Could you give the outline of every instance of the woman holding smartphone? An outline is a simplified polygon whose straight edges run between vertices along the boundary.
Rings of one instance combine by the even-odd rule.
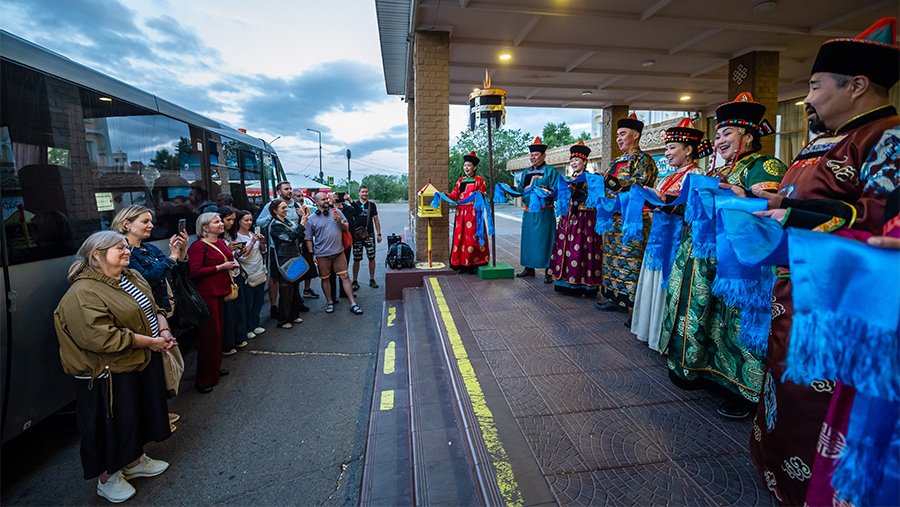
[[[246,274],[244,301],[246,313],[247,331],[247,338],[251,339],[264,332],[265,328],[260,326],[260,313],[265,299],[267,272],[263,259],[266,251],[266,243],[258,227],[252,232],[253,217],[249,211],[240,210],[236,212],[237,230],[235,236],[236,241],[244,244],[241,254],[237,259]]]
[[[269,206],[269,210],[273,218],[269,226],[269,235],[274,247],[274,258],[278,264],[282,263],[301,254],[300,245],[305,239],[305,226],[309,217],[308,213],[302,213],[297,224],[292,222],[287,217],[287,204],[283,201],[273,201]],[[289,282],[283,278],[277,266],[272,266],[271,276],[279,280],[279,301],[277,319],[278,327],[288,329],[303,321],[299,316],[302,303],[299,286],[300,280]]]
[[[224,316],[223,355],[228,356],[236,354],[238,350],[247,346],[247,318],[245,306],[246,280],[244,272],[239,268],[231,271],[232,278],[238,287],[238,298],[224,303]],[[237,214],[233,208],[223,205],[219,210],[219,215],[224,225],[224,232],[220,235],[237,261],[242,255],[245,244],[236,239],[237,227]]]

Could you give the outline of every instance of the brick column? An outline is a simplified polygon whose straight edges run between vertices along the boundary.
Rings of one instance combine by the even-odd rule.
[[[434,186],[442,191],[448,191],[449,165],[449,32],[416,32],[414,55],[414,148],[414,167],[415,183],[412,187],[417,191],[431,181]],[[448,207],[443,205],[443,217],[432,219],[433,259],[442,261],[449,260],[449,232]],[[427,219],[415,219],[417,260],[425,259],[427,250]],[[418,201],[414,193],[409,199]]]
[[[601,171],[606,172],[612,160],[622,155],[615,140],[618,120],[628,117],[630,105],[614,105],[602,109],[602,133],[601,137],[602,159]]]
[[[771,51],[754,51],[730,60],[729,65],[729,74],[728,101],[732,99],[742,92],[750,92],[756,102],[764,104],[767,108],[765,117],[775,128],[778,104],[779,53]],[[775,135],[762,137],[762,149],[759,153],[774,156]]]

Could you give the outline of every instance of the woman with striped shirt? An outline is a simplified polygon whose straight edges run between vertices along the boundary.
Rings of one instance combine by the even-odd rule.
[[[148,442],[165,440],[170,436],[161,353],[176,344],[163,311],[154,302],[150,286],[138,272],[127,268],[131,255],[125,235],[112,231],[101,231],[90,236],[79,249],[76,262],[70,267],[68,279],[72,284],[53,313],[63,370],[75,378],[77,422],[82,439],[81,458],[85,480],[98,477],[97,494],[114,503],[123,502],[136,493],[126,479],[159,475],[169,467],[168,463],[147,457],[142,448]]]

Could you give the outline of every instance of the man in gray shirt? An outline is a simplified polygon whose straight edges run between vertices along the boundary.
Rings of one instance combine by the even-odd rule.
[[[317,209],[315,213],[310,215],[307,222],[305,235],[307,248],[314,252],[324,295],[326,300],[326,313],[333,313],[334,309],[333,295],[328,279],[332,272],[340,278],[340,282],[351,303],[350,311],[355,314],[360,315],[363,311],[356,301],[354,296],[348,271],[347,259],[343,252],[342,235],[344,231],[349,231],[349,225],[345,216],[338,210],[334,208],[325,192],[320,192],[315,195]]]

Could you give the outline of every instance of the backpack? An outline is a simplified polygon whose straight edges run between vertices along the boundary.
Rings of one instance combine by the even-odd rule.
[[[398,269],[411,268],[415,267],[414,253],[408,244],[401,242],[397,242],[389,247],[386,259],[386,266],[392,269]]]

